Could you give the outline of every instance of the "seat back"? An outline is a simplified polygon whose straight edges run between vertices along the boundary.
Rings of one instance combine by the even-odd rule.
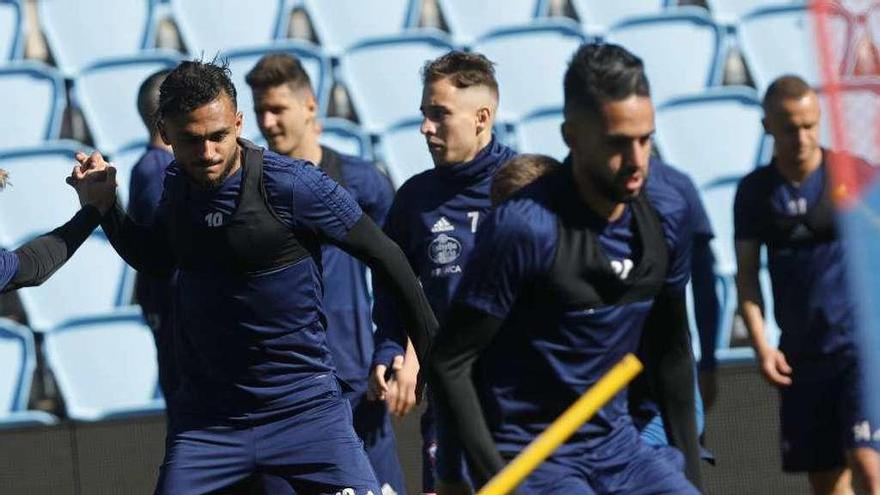
[[[516,124],[517,148],[520,153],[537,153],[547,155],[561,161],[568,155],[569,150],[562,137],[561,127],[564,117],[561,108],[551,108],[532,113]]]
[[[283,0],[250,0],[245,2],[238,0],[171,0],[171,10],[179,28],[183,43],[191,56],[211,60],[219,53],[241,46],[265,45],[277,37],[280,19],[284,4]]]
[[[655,14],[660,12],[666,4],[666,0],[634,0],[618,1],[596,0],[570,0],[586,32],[591,35],[602,35],[616,24],[632,17]]]
[[[320,136],[320,140],[321,144],[328,146],[341,153],[360,157],[366,160],[372,160],[372,151],[370,138],[355,124],[347,120],[339,118],[329,118],[322,121],[322,132]]]
[[[384,37],[397,35],[417,25],[420,8],[420,0],[304,0],[303,4],[322,48],[332,56],[338,56],[354,45],[375,37]]]
[[[527,24],[540,15],[546,6],[544,0],[485,0],[478,2],[466,0],[438,0],[438,6],[454,40],[457,44],[468,45],[478,38],[495,30]]]
[[[65,99],[64,83],[56,71],[44,65],[32,62],[14,62],[5,66],[0,66],[0,94],[4,95],[0,100],[0,114],[8,116],[0,126],[0,149],[27,147],[34,146],[57,137],[60,130]]]
[[[380,141],[381,158],[386,165],[389,174],[395,187],[399,187],[411,177],[417,174],[434,167],[425,139],[419,130],[421,119],[412,119],[390,129],[382,134]]]
[[[18,0],[0,0],[0,62],[20,58],[23,47],[22,38],[22,20],[23,18],[21,5]]]
[[[0,417],[12,412],[26,410],[30,392],[31,380],[35,364],[34,345],[30,330],[8,319],[0,318]]]

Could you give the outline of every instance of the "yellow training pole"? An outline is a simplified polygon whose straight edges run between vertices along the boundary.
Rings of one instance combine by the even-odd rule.
[[[628,354],[610,370],[592,387],[588,390],[512,461],[480,490],[477,495],[504,495],[512,491],[560,445],[568,439],[582,424],[588,420],[607,402],[630,382],[643,368],[642,364],[633,354]]]

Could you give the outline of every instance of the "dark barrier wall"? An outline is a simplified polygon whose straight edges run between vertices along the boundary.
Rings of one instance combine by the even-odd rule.
[[[151,494],[162,456],[165,424],[161,416],[91,424],[67,423],[55,427],[0,431],[0,494],[51,494],[56,495]],[[706,467],[706,484],[710,494],[755,494],[780,495],[809,493],[804,476],[783,475],[780,469],[778,438],[777,401],[776,392],[762,381],[753,365],[742,365],[720,369],[718,402],[707,419],[707,444],[719,460],[716,467]],[[412,414],[396,425],[400,452],[411,494],[417,494],[421,477],[418,414]]]

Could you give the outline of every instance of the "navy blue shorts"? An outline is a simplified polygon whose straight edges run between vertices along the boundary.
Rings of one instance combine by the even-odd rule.
[[[632,495],[667,494],[698,495],[699,493],[684,475],[684,462],[682,454],[673,447],[651,447],[640,440],[638,431],[630,425],[616,431],[600,446],[581,446],[575,443],[566,444],[528,476],[519,488],[518,492],[537,495],[546,494],[622,494]]]
[[[350,404],[337,393],[310,402],[280,419],[256,424],[245,424],[241,422],[211,421],[178,413],[167,447],[156,490],[156,494],[200,494],[226,490],[254,475],[271,475],[284,480],[296,494],[381,494],[380,489],[362,444],[353,429]]]
[[[382,489],[382,493],[396,493],[400,495],[406,495],[405,481],[398,456],[396,442],[390,418],[384,401],[367,401],[364,393],[354,393],[348,398],[353,410],[355,432],[363,442],[367,455]]]
[[[870,417],[865,408],[861,377],[857,359],[849,355],[831,356],[818,361],[793,364],[792,385],[780,389],[781,406],[780,412],[783,470],[791,472],[810,472],[827,470],[846,466],[846,451],[859,447],[880,448],[880,420]]]

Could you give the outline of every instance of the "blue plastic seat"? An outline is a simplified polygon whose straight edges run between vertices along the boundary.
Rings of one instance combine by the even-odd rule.
[[[250,0],[246,2],[238,0],[171,0],[171,10],[179,28],[183,43],[191,56],[211,61],[218,53],[235,48],[265,45],[277,37],[284,4],[283,0]]]
[[[6,116],[0,124],[0,149],[34,146],[58,137],[66,98],[63,81],[55,70],[38,63],[25,61],[12,63],[0,67],[0,94],[4,95],[0,100],[0,114]]]
[[[705,0],[708,6],[712,16],[721,24],[734,25],[745,16],[755,10],[770,5],[784,5],[789,4],[804,5],[807,3],[803,0],[762,0]]]
[[[32,334],[29,329],[10,320],[0,317],[0,429],[53,424],[57,422],[57,418],[50,414],[40,411],[27,410],[30,394],[32,378],[36,364],[36,359]]]
[[[380,138],[380,146],[381,158],[387,167],[388,173],[395,187],[399,187],[411,177],[417,174],[434,167],[432,159],[427,146],[425,138],[420,132],[421,119],[411,119],[400,124],[383,133]]]
[[[478,38],[495,30],[527,24],[545,12],[547,5],[546,0],[484,0],[477,2],[466,0],[438,0],[438,6],[456,44],[467,45],[473,42]]]
[[[138,91],[143,81],[152,74],[163,69],[173,69],[181,60],[175,52],[161,52],[99,61],[84,68],[74,79],[72,97],[82,111],[98,149],[105,153],[111,154],[130,145],[145,141],[150,136],[137,110],[137,101]]]
[[[866,132],[866,129],[876,129],[880,123],[877,118],[880,114],[880,80],[873,78],[845,80],[831,92],[827,89],[820,90],[819,97],[821,110],[820,133],[820,142],[826,147],[845,150],[874,164],[880,164],[880,142],[876,137],[876,133]],[[830,104],[832,94],[838,103],[839,121],[843,142],[833,142],[833,120]]]
[[[12,60],[20,58],[23,50],[22,23],[23,16],[21,4],[18,0],[0,0],[0,62],[7,60]]]
[[[656,14],[660,12],[667,4],[667,0],[633,0],[619,1],[597,0],[570,0],[586,32],[591,35],[602,35],[617,23],[624,21],[631,17]]]
[[[747,15],[742,19],[737,31],[742,52],[756,86],[762,94],[774,79],[785,74],[799,75],[812,85],[817,86],[822,84],[819,54],[816,49],[817,43],[811,11],[807,6],[778,6],[759,9]],[[844,15],[830,14],[827,18],[829,52],[832,56],[832,68],[840,74],[848,73],[844,63],[855,58],[850,56],[849,21]]]
[[[421,70],[425,62],[436,58],[451,50],[452,46],[442,37],[420,33],[375,39],[355,46],[343,55],[339,69],[339,74],[348,91],[362,127],[368,133],[379,133],[419,112],[422,94]]]
[[[143,321],[139,308],[131,307],[114,313],[72,321],[45,335],[44,353],[48,364],[53,372],[70,418],[82,421],[95,421],[104,419],[158,413],[164,410],[164,402],[158,395],[158,370],[154,340],[151,330]]]
[[[325,51],[332,56],[337,57],[355,45],[372,38],[398,35],[417,26],[421,4],[420,0],[304,0],[303,4],[308,15],[320,44]]]
[[[586,39],[574,24],[557,20],[542,20],[523,27],[499,30],[477,41],[472,50],[483,54],[495,63],[496,77],[499,84],[500,98],[498,117],[500,121],[510,123],[517,121],[532,112],[543,108],[563,105],[562,81],[568,62],[577,49]]]
[[[698,188],[705,187],[715,180],[727,177],[739,177],[751,171],[757,164],[761,152],[764,132],[761,123],[763,113],[756,93],[750,88],[724,87],[711,89],[699,94],[674,98],[659,106],[655,116],[656,130],[655,142],[665,161],[680,168],[691,176]]]
[[[692,7],[669,10],[655,15],[633,18],[617,25],[610,30],[607,37],[608,41],[622,45],[643,60],[650,85],[653,102],[658,105],[673,96],[693,93],[720,82],[722,63],[718,60],[722,36],[720,31],[704,9]]]
[[[39,17],[50,48],[59,69],[67,76],[73,75],[80,69],[100,59],[134,55],[141,50],[154,45],[153,12],[154,0],[134,0],[121,2],[117,0],[52,0],[37,2]]]
[[[232,81],[236,89],[238,106],[244,117],[242,136],[248,139],[256,139],[260,137],[260,132],[254,111],[252,92],[245,80],[246,75],[264,55],[272,53],[285,53],[298,57],[311,80],[319,107],[319,112],[322,116],[326,111],[332,82],[330,61],[319,48],[309,42],[290,40],[256,47],[237,49],[223,52],[220,57],[228,62],[232,75]]]
[[[109,160],[117,170],[117,194],[124,207],[128,205],[130,180],[132,171],[137,162],[146,151],[147,147],[147,142],[142,140],[119,150],[105,158]]]
[[[561,161],[568,155],[569,151],[563,139],[561,128],[564,118],[562,108],[550,108],[531,113],[522,120],[516,124],[516,134],[517,148],[520,153],[535,153],[547,155]]]
[[[733,276],[736,271],[736,261],[734,249],[734,231],[733,214],[734,198],[740,177],[720,179],[705,187],[701,191],[701,197],[714,232],[715,236],[712,242],[716,260],[716,273],[727,276]]]
[[[0,151],[0,167],[9,173],[9,184],[0,195],[0,245],[8,247],[25,239],[30,235],[45,233],[69,220],[80,208],[76,192],[64,182],[75,164],[74,155],[76,151],[90,152],[88,148],[80,143],[68,141],[44,144],[37,147]]]
[[[87,315],[106,313],[112,311],[124,302],[122,297],[128,284],[126,277],[131,274],[126,268],[125,262],[120,258],[101,231],[97,231],[90,236],[70,259],[41,286],[19,289],[19,296],[28,315],[31,327],[36,331],[49,331],[69,320]]]
[[[330,118],[322,120],[322,132],[320,136],[320,140],[321,144],[328,146],[341,153],[360,157],[366,160],[371,160],[373,156],[371,142],[370,138],[354,123],[344,119],[338,118]]]

